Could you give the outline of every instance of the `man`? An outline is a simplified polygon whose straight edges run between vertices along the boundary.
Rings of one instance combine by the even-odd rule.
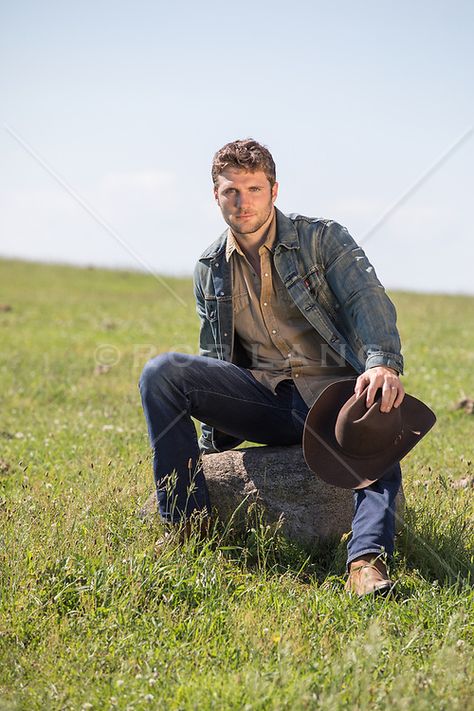
[[[405,395],[399,376],[403,368],[395,311],[367,258],[344,227],[332,221],[294,215],[286,216],[274,207],[278,192],[274,160],[267,149],[250,138],[229,143],[215,154],[212,169],[214,197],[229,228],[203,253],[196,266],[194,279],[197,308],[201,323],[199,356],[165,353],[146,364],[140,383],[143,405],[154,453],[154,471],[161,518],[177,525],[197,511],[211,512],[199,455],[231,448],[245,440],[271,445],[301,444],[305,415],[323,389],[333,381],[356,376],[355,394],[360,395],[365,391],[368,408],[380,387],[382,391],[381,412],[399,407]],[[348,545],[348,582],[345,588],[360,594],[387,591],[391,586],[383,556],[392,554],[394,542],[394,501],[402,477],[398,464],[386,471],[381,479],[369,487],[355,492],[355,510],[351,539]],[[191,417],[203,422],[199,444]]]

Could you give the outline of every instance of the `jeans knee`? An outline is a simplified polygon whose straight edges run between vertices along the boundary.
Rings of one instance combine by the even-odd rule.
[[[152,386],[156,385],[163,376],[168,368],[170,353],[163,353],[149,360],[144,367],[139,380],[139,388],[142,393],[147,391]]]
[[[142,371],[139,382],[139,390],[144,393],[152,387],[169,382],[174,380],[177,372],[181,375],[183,366],[183,359],[186,359],[186,354],[175,352],[167,352],[159,355],[147,362]]]

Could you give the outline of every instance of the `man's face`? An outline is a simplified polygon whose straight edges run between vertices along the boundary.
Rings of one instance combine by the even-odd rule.
[[[278,190],[278,186],[276,182],[272,188],[268,179],[263,171],[250,172],[228,167],[218,176],[218,182],[214,189],[214,196],[221,210],[224,219],[234,233],[243,235],[255,233],[263,226],[270,216]]]

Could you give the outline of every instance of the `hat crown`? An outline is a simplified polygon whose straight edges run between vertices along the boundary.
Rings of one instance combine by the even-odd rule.
[[[335,425],[335,438],[343,452],[354,457],[373,457],[398,444],[402,438],[403,428],[401,412],[399,408],[392,408],[388,413],[380,411],[381,391],[379,390],[372,406],[367,409],[366,404],[366,390],[358,397],[352,396],[344,405],[339,412]]]
[[[356,399],[354,392],[356,378],[344,378],[328,385],[321,393],[308,413],[303,434],[303,448],[305,459],[310,469],[326,483],[348,489],[363,489],[382,477],[389,467],[402,459],[434,425],[436,417],[429,407],[412,395],[406,394],[400,406],[387,413],[380,412],[380,391],[377,395],[375,403],[367,410],[366,403],[367,390]]]

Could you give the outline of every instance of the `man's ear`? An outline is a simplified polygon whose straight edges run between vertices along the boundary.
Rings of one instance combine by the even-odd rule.
[[[273,204],[275,202],[278,194],[278,191],[279,185],[276,181],[272,187],[271,195]]]
[[[217,186],[214,186],[213,191],[215,200],[219,205],[218,190]]]

